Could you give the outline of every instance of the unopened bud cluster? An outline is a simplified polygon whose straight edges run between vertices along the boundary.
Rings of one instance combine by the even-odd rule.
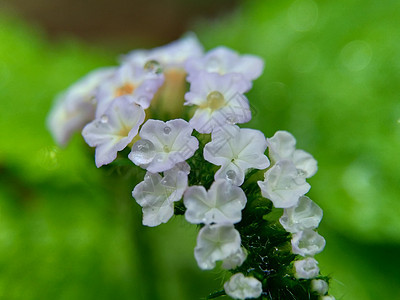
[[[263,202],[284,210],[279,222],[291,237],[291,254],[294,258],[289,276],[298,283],[308,279],[308,288],[314,297],[322,297],[327,294],[328,284],[320,275],[317,263],[313,256],[323,250],[326,240],[315,231],[322,217],[322,210],[305,195],[311,187],[305,180],[317,172],[317,163],[311,155],[304,151],[295,149],[295,138],[287,131],[279,131],[271,138],[266,139],[262,132],[236,125],[248,122],[252,116],[248,99],[244,94],[252,88],[252,81],[261,75],[264,65],[262,59],[253,55],[241,55],[225,47],[218,47],[204,54],[203,48],[192,34],[168,45],[150,50],[136,50],[122,57],[120,66],[95,70],[59,96],[48,118],[48,126],[58,144],[65,146],[74,132],[81,131],[84,139],[90,147],[95,147],[95,162],[97,167],[110,164],[117,158],[119,152],[126,149],[133,168],[139,167],[146,170],[143,180],[135,185],[132,195],[143,211],[143,224],[147,226],[157,226],[170,220],[179,207],[189,223],[201,225],[193,255],[201,269],[213,269],[219,261],[222,267],[234,273],[224,286],[224,293],[235,299],[260,298],[273,299],[266,283],[267,277],[262,278],[252,269],[238,271],[248,257],[255,257],[254,248],[243,245],[241,233],[236,227],[243,219],[253,195],[259,193]],[[256,184],[257,191],[243,188],[258,171],[265,177]],[[157,116],[175,116],[180,114],[180,118],[165,120],[156,119]],[[268,147],[269,158],[265,155]],[[185,120],[184,111],[188,116]]]

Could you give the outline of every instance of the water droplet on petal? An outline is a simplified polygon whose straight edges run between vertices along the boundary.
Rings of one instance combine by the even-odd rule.
[[[106,116],[105,114],[100,117],[100,122],[104,124],[108,122],[108,118],[109,119],[107,115]]]
[[[221,64],[219,58],[215,56],[214,56],[210,58],[209,58],[207,62],[206,63],[206,67],[207,71],[211,72],[215,72],[220,73],[221,69]]]
[[[298,176],[302,176],[301,177],[306,175],[306,172],[305,171],[301,169],[297,169],[297,172]]]
[[[154,60],[150,60],[145,63],[144,68],[147,71],[155,74],[159,74],[163,72],[161,65],[158,61]]]
[[[164,127],[163,131],[165,134],[169,134],[171,132],[171,128],[169,126],[165,126],[167,127]]]
[[[233,116],[229,116],[226,120],[227,123],[232,125],[237,123],[236,120],[237,119]]]
[[[150,163],[153,159],[155,155],[155,149],[154,144],[150,141],[145,139],[141,139],[134,144],[132,148],[132,154],[136,161],[141,164],[146,164]]]
[[[235,180],[236,176],[236,172],[233,170],[228,170],[226,173],[226,177],[228,181],[232,181]]]

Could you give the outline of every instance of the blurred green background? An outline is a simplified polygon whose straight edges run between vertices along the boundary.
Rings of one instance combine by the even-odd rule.
[[[0,299],[199,299],[223,284],[220,271],[201,272],[192,257],[197,229],[178,218],[156,228],[143,228],[140,209],[130,196],[134,184],[123,180],[107,184],[106,179],[116,176],[95,169],[93,158],[78,133],[66,149],[56,147],[45,127],[45,119],[55,95],[89,71],[97,67],[116,64],[116,56],[137,46],[146,47],[160,45],[188,28],[196,32],[207,50],[219,45],[231,47],[242,53],[262,55],[266,63],[264,74],[255,83],[248,96],[253,106],[253,119],[248,126],[262,130],[266,136],[272,136],[276,130],[288,130],[297,137],[298,147],[312,153],[319,162],[319,172],[309,181],[312,186],[309,196],[324,209],[324,217],[319,231],[327,240],[327,247],[317,258],[323,273],[332,276],[331,290],[336,299],[400,299],[400,100],[400,30],[400,2],[396,0],[373,1],[339,0],[314,1],[310,0],[282,1],[244,1],[210,16],[207,11],[201,16],[195,15],[169,35],[149,33],[149,37],[133,33],[115,40],[111,34],[90,39],[90,35],[55,34],[23,14],[1,11],[0,19]],[[178,7],[184,2],[176,0],[174,4]]]

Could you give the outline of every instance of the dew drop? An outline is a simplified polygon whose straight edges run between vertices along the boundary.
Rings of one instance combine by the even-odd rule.
[[[150,60],[145,63],[144,68],[145,70],[151,73],[158,74],[162,73],[163,71],[161,65],[158,61],[154,60]]]
[[[226,120],[227,123],[233,125],[237,123],[236,120],[237,119],[233,116],[229,116]]]
[[[163,132],[168,135],[171,131],[171,128],[169,126],[165,126],[167,127],[164,127]]]
[[[232,170],[228,170],[226,173],[226,176],[227,180],[231,181],[235,180],[236,176],[236,172]]]
[[[132,146],[132,155],[139,164],[146,164],[150,163],[153,159],[155,155],[155,149],[154,145],[151,141],[144,139],[142,139],[138,141]]]
[[[298,176],[302,176],[301,177],[306,175],[306,172],[305,171],[301,169],[297,169],[297,172]]]
[[[103,114],[100,118],[100,122],[104,124],[108,122],[108,116],[104,114],[104,116]]]
[[[207,71],[211,72],[215,72],[219,73],[221,68],[220,65],[220,60],[215,56],[214,56],[210,58],[209,59],[206,63],[206,67]]]

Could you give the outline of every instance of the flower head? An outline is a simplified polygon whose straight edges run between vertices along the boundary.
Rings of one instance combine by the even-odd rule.
[[[299,255],[304,256],[313,256],[321,252],[324,248],[326,243],[324,238],[316,232],[312,230],[305,230],[300,232],[292,234],[292,252]]]
[[[176,167],[168,171],[164,172],[164,178],[160,174],[147,172],[143,181],[136,185],[132,193],[133,196],[138,204],[142,207],[143,215],[143,224],[147,226],[157,226],[168,221],[173,216],[174,210],[174,202],[180,200],[188,184],[188,178],[187,173],[178,167]]]
[[[313,229],[317,228],[323,216],[323,212],[321,208],[309,198],[305,196],[299,198],[298,203],[294,206],[284,209],[284,213],[279,220],[282,226],[289,232],[294,233],[302,231],[306,229]]]
[[[116,158],[117,152],[123,150],[133,139],[137,135],[139,127],[144,122],[145,114],[143,108],[131,102],[131,97],[123,96],[114,100],[104,113],[104,114],[94,120],[85,126],[82,131],[82,135],[89,146],[96,147],[95,160],[97,168],[98,167],[111,162]]]
[[[265,181],[258,181],[258,185],[260,186],[263,197],[264,197],[272,201],[275,207],[280,208],[287,208],[296,205],[299,198],[309,191],[310,185],[306,182],[304,177],[300,176],[294,164],[287,160],[281,160],[268,170],[265,174]]]
[[[215,179],[227,179],[236,185],[240,186],[244,182],[245,173],[249,168],[264,169],[269,166],[269,160],[264,154],[267,147],[265,137],[260,131],[251,129],[242,129],[233,125],[220,128],[212,133],[212,141],[205,145],[204,150],[204,159],[216,165],[220,165],[222,167],[215,173]]]
[[[79,131],[89,122],[93,120],[95,116],[96,103],[95,98],[95,92],[100,83],[108,77],[114,72],[115,68],[109,67],[111,68],[102,68],[91,72],[69,88],[69,89],[56,98],[56,102],[49,114],[47,121],[47,125],[53,137],[58,144],[62,146],[66,145],[74,132]]]
[[[319,270],[318,263],[314,258],[310,257],[309,257],[302,260],[299,260],[294,262],[295,272],[295,276],[300,279],[310,279],[318,276],[319,274]]]
[[[174,167],[177,163],[182,162],[191,157],[198,148],[199,144],[197,139],[191,135],[193,130],[189,123],[181,119],[170,120],[166,122],[150,119],[142,127],[139,134],[141,139],[134,144],[131,152],[128,156],[135,164],[144,168],[153,173],[165,171]]]
[[[262,285],[260,281],[253,277],[246,277],[241,273],[237,273],[231,277],[229,281],[224,284],[224,289],[227,295],[235,299],[242,299],[257,298],[261,296],[262,292]]]
[[[260,76],[264,67],[263,59],[253,55],[240,55],[236,52],[226,47],[221,46],[209,51],[204,57],[194,58],[189,59],[186,64],[186,69],[189,75],[188,80],[190,83],[196,77],[199,72],[203,70],[212,73],[217,73],[223,75],[223,74],[234,73],[240,74],[245,79],[250,82]]]
[[[319,279],[313,279],[311,282],[311,290],[319,294],[320,295],[325,295],[328,291],[328,284],[325,280]]]
[[[198,264],[201,269],[213,269],[217,261],[223,260],[238,252],[239,251],[241,242],[240,234],[234,227],[232,224],[215,224],[213,225],[205,225],[200,231],[197,238],[197,243],[194,254]]]
[[[186,105],[196,105],[197,109],[190,122],[194,129],[201,133],[211,133],[213,129],[223,126],[227,124],[245,123],[251,120],[251,113],[248,100],[243,94],[250,88],[250,84],[237,74],[232,74],[220,75],[216,73],[208,73],[203,71],[198,74],[195,80],[192,81],[189,92],[185,94]]]
[[[184,196],[184,204],[187,209],[185,213],[185,217],[188,222],[196,224],[202,223],[206,224],[217,223],[238,223],[241,219],[241,210],[245,207],[247,200],[243,190],[239,187],[233,185],[229,182],[223,179],[219,179],[213,183],[207,193],[203,186],[193,186],[188,188]]]
[[[104,81],[97,91],[96,96],[98,102],[98,106],[96,112],[96,118],[102,115],[109,105],[114,99],[123,95],[129,95],[133,97],[133,101],[141,106],[146,110],[149,106],[151,101],[157,91],[163,83],[164,79],[163,74],[147,70],[140,66],[128,64],[124,64],[117,69],[114,74]]]

